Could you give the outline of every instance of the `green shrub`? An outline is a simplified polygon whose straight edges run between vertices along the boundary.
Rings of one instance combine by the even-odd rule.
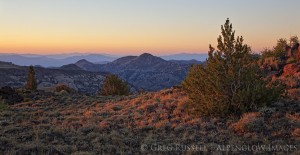
[[[127,84],[120,79],[115,75],[110,75],[106,76],[104,83],[102,86],[102,90],[101,90],[100,94],[105,96],[114,95],[129,95],[129,89]]]
[[[281,90],[273,87],[267,87],[267,81],[264,80],[264,77],[257,63],[252,57],[251,50],[247,45],[243,44],[243,38],[238,36],[235,40],[235,33],[232,29],[232,23],[231,25],[228,18],[225,25],[221,27],[222,31],[222,36],[219,36],[218,41],[218,50],[216,50],[210,45],[209,57],[208,58],[205,65],[196,65],[192,66],[186,78],[183,82],[183,88],[188,94],[190,100],[189,105],[191,110],[197,114],[219,116],[239,115],[249,111],[254,111],[261,107],[265,106],[276,100],[280,97]]]

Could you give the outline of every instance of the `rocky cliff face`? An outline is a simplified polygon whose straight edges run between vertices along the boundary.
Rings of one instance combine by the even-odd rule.
[[[49,69],[45,68],[35,67],[36,76],[38,84],[38,89],[47,89],[59,84],[63,83],[73,88],[79,92],[84,93],[94,94],[101,89],[101,84],[104,79],[104,74],[102,73],[91,72],[80,70],[71,70],[53,69]],[[0,87],[6,86],[17,87],[23,87],[26,83],[28,68],[26,67],[0,67]]]

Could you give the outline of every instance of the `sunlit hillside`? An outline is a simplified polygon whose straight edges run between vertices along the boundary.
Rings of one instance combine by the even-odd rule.
[[[0,115],[1,133],[0,141],[2,154],[28,154],[32,153],[41,154],[129,154],[148,153],[153,154],[160,153],[148,147],[159,144],[164,145],[191,145],[195,144],[207,147],[205,152],[211,150],[215,152],[218,145],[268,145],[299,144],[300,140],[300,117],[299,113],[300,109],[300,105],[298,101],[283,100],[273,104],[273,106],[268,108],[262,109],[258,112],[248,113],[244,114],[241,118],[235,117],[229,119],[200,117],[194,117],[188,114],[186,103],[188,102],[186,94],[178,88],[161,90],[160,92],[140,94],[136,96],[120,97],[93,97],[65,94],[50,94],[44,93],[34,94],[37,98],[11,106]],[[230,150],[231,154],[242,154],[263,153],[264,151],[260,150],[247,152]],[[200,152],[182,150],[178,152],[170,151],[165,154],[183,153],[181,154],[197,154]],[[280,149],[276,152],[286,153],[286,151]],[[141,146],[146,147],[141,150]]]

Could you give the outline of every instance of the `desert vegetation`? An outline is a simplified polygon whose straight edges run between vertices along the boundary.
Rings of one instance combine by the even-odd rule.
[[[149,145],[154,144],[168,145],[172,144],[193,145],[191,144],[206,145],[208,150],[214,152],[217,144],[236,145],[266,145],[270,144],[275,145],[282,145],[289,144],[294,145],[299,144],[300,140],[299,133],[299,127],[300,119],[299,115],[300,107],[299,102],[288,100],[283,100],[276,102],[269,107],[260,109],[258,112],[244,113],[240,120],[238,116],[228,119],[216,117],[198,117],[186,111],[188,100],[189,100],[185,92],[179,89],[168,89],[162,91],[135,96],[111,97],[98,96],[68,95],[54,94],[50,95],[41,93],[34,96],[40,96],[35,99],[17,104],[11,106],[0,114],[0,121],[1,125],[0,134],[0,154],[78,154],[82,153],[87,154],[161,154],[161,152],[154,152],[148,148],[141,150],[141,145],[145,144]],[[233,151],[229,154],[258,154],[265,153],[264,151],[250,152],[245,152]],[[174,152],[170,151],[165,154],[199,154],[199,152],[188,152],[184,151]],[[282,150],[277,153],[292,153]]]
[[[100,94],[101,95],[106,95],[104,96],[113,95],[128,95],[129,93],[129,88],[127,84],[123,81],[116,75],[107,75],[102,86],[102,88]]]

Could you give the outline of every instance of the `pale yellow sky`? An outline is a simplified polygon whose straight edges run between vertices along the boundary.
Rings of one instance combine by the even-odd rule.
[[[207,52],[209,44],[216,45],[216,40],[220,32],[220,25],[224,24],[227,17],[229,17],[238,35],[243,35],[246,43],[250,45],[254,51],[259,51],[266,47],[272,47],[280,37],[287,38],[291,35],[300,35],[300,20],[297,20],[296,10],[300,7],[300,1],[296,0],[267,0],[263,1],[255,0],[250,1],[230,0],[226,1],[214,0],[166,0],[162,1],[156,0],[149,1],[145,0],[87,0],[83,1],[79,0],[53,0],[49,1],[27,0],[0,0],[0,53],[35,53],[42,54],[78,52],[104,53],[115,54],[137,54],[145,52],[149,52],[154,54],[189,53],[196,53]]]

